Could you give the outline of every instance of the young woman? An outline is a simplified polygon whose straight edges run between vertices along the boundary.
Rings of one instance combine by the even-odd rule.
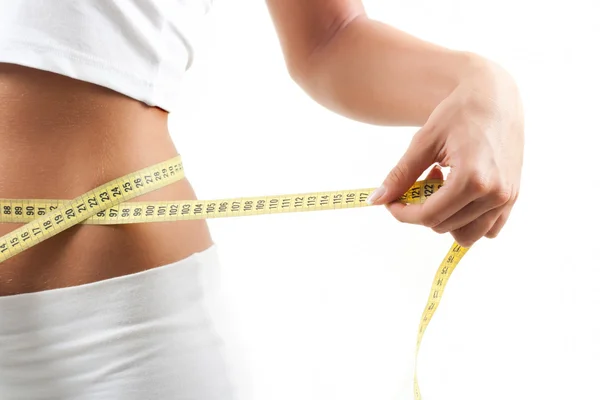
[[[228,399],[233,394],[221,358],[219,343],[203,307],[201,270],[218,268],[218,258],[205,220],[109,226],[77,225],[0,264],[0,398],[5,399]],[[267,0],[291,77],[318,102],[344,116],[372,124],[421,126],[410,147],[370,199],[372,204],[385,204],[398,221],[425,225],[440,233],[449,232],[465,247],[484,237],[496,237],[505,223],[518,194],[523,150],[523,119],[519,95],[513,79],[501,67],[477,55],[438,47],[367,17],[360,0]],[[178,155],[167,128],[167,121],[182,76],[191,63],[194,49],[187,29],[209,6],[210,0],[14,0],[2,3],[0,18],[0,198],[73,198],[113,179]],[[436,163],[453,168],[445,186],[423,205],[406,207],[395,202],[425,170]],[[194,191],[186,179],[139,197],[133,201],[196,199]],[[5,235],[20,225],[0,223],[0,235]]]

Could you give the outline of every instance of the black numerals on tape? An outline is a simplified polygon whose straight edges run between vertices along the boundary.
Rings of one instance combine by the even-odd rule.
[[[429,197],[439,190],[443,185],[443,183],[434,181],[425,181],[422,185],[418,184],[410,188],[408,192],[401,196],[400,201],[405,202],[418,202],[419,200],[423,200]]]
[[[79,219],[82,214],[94,213],[89,223],[117,223],[121,220],[132,222],[141,222],[154,220],[171,220],[264,214],[355,207],[365,205],[371,190],[360,190],[337,192],[317,193],[234,199],[227,199],[216,201],[172,201],[127,203],[130,192],[143,191],[147,185],[157,183],[155,175],[162,179],[165,173],[169,176],[182,170],[173,166],[162,169],[162,173],[155,171],[148,175],[125,181],[85,197],[77,203],[72,204],[59,215],[52,218],[52,222],[42,220],[40,223],[45,223],[44,229],[50,229],[54,225],[59,226],[65,221]],[[2,205],[1,214],[8,222],[12,217],[20,221],[25,216],[32,218],[44,216],[58,207],[62,201],[50,200],[24,206],[10,205]],[[95,212],[95,208],[104,209]]]
[[[24,226],[2,237],[0,241],[0,260],[3,261],[13,256],[43,240],[52,236],[78,223],[85,223],[86,219],[91,217],[90,223],[95,216],[107,215],[112,218],[120,217],[129,220],[131,216],[143,217],[143,210],[141,206],[133,207],[125,201],[136,196],[161,187],[183,177],[183,166],[181,161],[175,163],[171,160],[110,182],[73,200],[20,200],[16,199],[4,201],[0,210],[0,222],[16,222],[31,221]],[[168,212],[168,205],[158,207],[159,216]],[[170,208],[170,215],[178,214],[181,208],[177,205]]]
[[[236,199],[216,201],[178,202],[156,202],[150,203],[142,202],[137,205],[133,203],[124,203],[94,214],[99,218],[139,220],[154,218],[165,220],[185,218],[205,218],[251,214],[263,214],[325,208],[337,208],[352,207],[366,204],[366,200],[370,192],[366,191],[315,195],[279,196],[262,198]],[[101,199],[104,194],[100,194]]]

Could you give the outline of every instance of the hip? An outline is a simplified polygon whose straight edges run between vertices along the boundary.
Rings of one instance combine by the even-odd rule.
[[[213,317],[218,311],[218,250],[214,245],[206,250],[196,253],[176,262],[146,271],[104,281],[72,287],[0,298],[0,389],[3,399],[118,399],[229,399],[232,394],[227,369],[227,357]]]

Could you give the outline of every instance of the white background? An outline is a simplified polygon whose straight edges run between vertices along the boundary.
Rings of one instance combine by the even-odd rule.
[[[369,15],[425,39],[453,48],[478,52],[501,63],[514,75],[522,90],[526,113],[526,150],[521,197],[500,237],[476,243],[451,279],[444,298],[424,340],[418,369],[425,400],[478,399],[599,399],[600,354],[599,289],[600,274],[598,190],[597,181],[600,91],[600,12],[596,1],[443,0],[409,1],[364,0]],[[230,351],[240,398],[261,400],[410,399],[415,333],[434,272],[453,240],[424,228],[397,223],[382,206],[363,209],[214,220],[208,223],[220,248],[222,295],[229,312],[222,314],[222,331]],[[384,128],[357,123],[329,112],[311,100],[289,79],[264,1],[218,0],[209,16],[198,19],[198,52],[177,111],[171,115],[172,133],[199,198],[210,199],[378,186],[405,150],[415,128]]]

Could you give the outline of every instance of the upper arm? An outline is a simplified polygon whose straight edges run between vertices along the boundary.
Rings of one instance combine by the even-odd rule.
[[[318,48],[329,41],[334,35],[350,21],[360,15],[364,14],[364,9],[361,0],[267,0],[267,5],[275,26],[287,65],[293,75]]]

